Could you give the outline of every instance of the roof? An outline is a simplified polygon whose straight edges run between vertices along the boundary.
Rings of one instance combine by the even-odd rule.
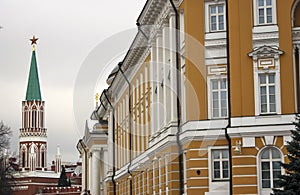
[[[32,55],[30,69],[29,73],[28,82],[26,94],[26,100],[42,100],[41,96],[40,87],[39,81],[37,64],[35,50],[33,50],[32,53]]]

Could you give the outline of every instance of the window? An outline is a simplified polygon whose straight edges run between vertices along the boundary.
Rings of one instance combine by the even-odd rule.
[[[258,14],[258,23],[261,24],[269,24],[273,22],[272,0],[258,0],[258,6],[257,4]]]
[[[26,167],[25,166],[26,161],[25,156],[25,151],[22,151],[22,168]]]
[[[227,103],[228,105],[227,98],[227,82],[226,78],[221,78],[223,79],[212,79],[211,82],[211,93],[212,103],[211,107],[212,111],[212,117],[215,118],[227,117]]]
[[[259,77],[259,81],[260,99],[260,108],[261,114],[275,113],[276,111],[275,91],[275,74],[260,74]]]
[[[210,31],[221,31],[225,30],[224,19],[225,15],[224,14],[224,4],[219,4],[217,5],[211,5],[209,6],[210,20]]]
[[[279,177],[281,174],[281,165],[280,167],[281,159],[281,155],[278,149],[274,148],[268,148],[263,150],[260,158],[261,172],[261,184],[262,188],[276,188],[280,187],[278,185]]]
[[[213,180],[220,180],[229,179],[229,153],[227,149],[223,149],[219,150],[213,150],[212,153],[212,157],[213,175]]]

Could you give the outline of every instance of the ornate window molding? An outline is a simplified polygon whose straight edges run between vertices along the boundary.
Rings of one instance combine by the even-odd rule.
[[[284,52],[280,50],[276,47],[272,47],[264,45],[264,46],[257,48],[256,48],[251,52],[248,55],[253,58],[253,62],[254,82],[254,86],[255,108],[255,115],[268,114],[281,114],[281,106],[280,83],[280,60],[279,58]],[[274,75],[275,81],[274,80],[275,92],[275,98],[276,102],[275,107],[276,107],[276,111],[271,113],[269,112],[262,112],[261,107],[261,102],[260,79],[260,75],[270,75],[270,74]]]

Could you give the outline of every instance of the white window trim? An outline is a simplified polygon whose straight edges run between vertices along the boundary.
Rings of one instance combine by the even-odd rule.
[[[213,169],[212,152],[214,150],[228,150],[228,147],[226,146],[209,146],[208,149],[208,158],[209,162],[208,165],[209,179],[210,177],[209,181],[209,185],[212,186],[212,183],[219,182],[229,182],[229,178],[227,179],[214,180],[213,177]],[[230,164],[228,164],[229,168],[229,173],[230,171]]]
[[[223,32],[225,35],[226,27],[226,7],[225,7],[226,5],[224,0],[217,0],[213,1],[209,1],[205,2],[205,8],[204,6],[205,16],[205,32],[208,33],[218,33]],[[209,9],[211,5],[221,5],[219,4],[224,4],[224,30],[221,30],[211,31],[210,26],[210,11]]]
[[[280,152],[281,158],[281,162],[284,162],[284,155],[280,149],[274,146],[266,146],[262,148],[261,148],[257,155],[256,162],[257,160],[257,168],[258,166],[257,173],[257,181],[258,193],[262,195],[268,195],[273,191],[272,188],[262,188],[262,177],[261,172],[262,168],[261,167],[261,163],[260,159],[263,151],[268,148],[272,148],[276,149]],[[285,169],[281,168],[281,174],[284,174],[284,170]]]
[[[271,0],[272,2],[272,23],[267,23],[259,24],[258,9],[258,0],[253,0],[253,10],[254,22],[254,26],[268,25],[277,24],[277,19],[276,8],[277,8],[276,4],[276,0]]]
[[[227,85],[227,93],[228,91],[228,85],[227,76],[225,75],[214,75],[216,76],[211,76],[207,77],[207,86],[208,94],[207,92],[208,96],[208,118],[210,119],[214,119],[227,118],[225,117],[213,117],[212,108],[212,97],[211,92],[212,94],[211,85],[211,81],[214,80],[222,79],[226,79]],[[228,115],[228,103],[227,105],[227,117]],[[228,94],[227,97],[228,99]]]
[[[276,73],[263,73],[258,75],[259,81],[258,80],[259,85],[259,89],[260,103],[260,111],[261,115],[270,114],[276,114],[276,109],[277,111],[276,104],[276,86],[275,79]],[[266,89],[267,103],[266,101],[267,107],[267,111],[263,113],[262,114],[261,105],[261,88],[263,85]],[[271,112],[270,103],[270,92],[269,90],[273,85],[275,89],[275,112]],[[261,83],[260,77],[261,75],[265,75],[266,81],[266,83],[264,84]],[[270,75],[274,75],[274,83],[270,83]]]
[[[276,112],[274,113],[269,113],[271,114],[281,114],[281,98],[280,74],[280,64],[279,59],[275,59],[275,69],[261,70],[258,69],[258,61],[256,60],[254,60],[254,86],[255,110],[255,114],[256,116],[261,115],[267,115],[268,113],[261,113],[260,100],[260,92],[259,75],[262,74],[275,74],[275,92],[276,108]]]

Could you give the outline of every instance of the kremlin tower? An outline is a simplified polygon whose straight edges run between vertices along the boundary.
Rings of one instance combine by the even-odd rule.
[[[47,130],[45,127],[45,103],[42,99],[41,95],[36,57],[35,45],[38,39],[34,35],[31,41],[32,49],[32,53],[31,62],[28,80],[27,88],[25,101],[22,101],[22,126],[20,130],[19,148],[20,160],[20,170],[24,171],[47,170]]]

